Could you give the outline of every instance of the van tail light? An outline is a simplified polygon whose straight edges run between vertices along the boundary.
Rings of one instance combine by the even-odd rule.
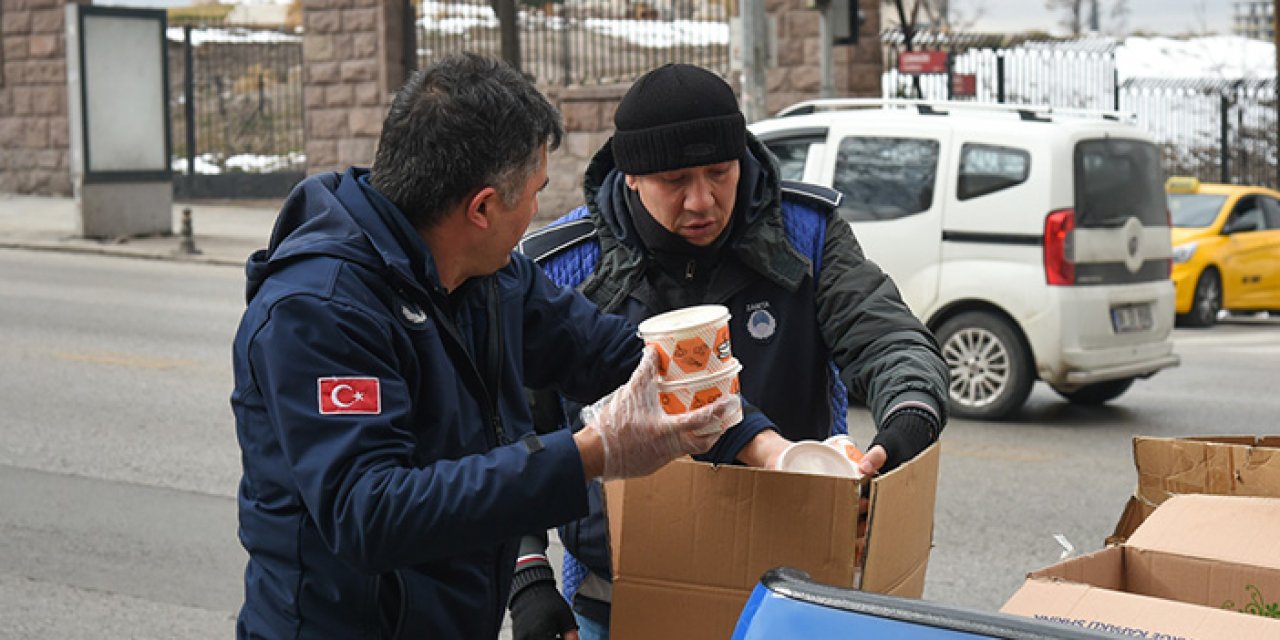
[[[1047,285],[1073,285],[1075,281],[1075,264],[1067,258],[1068,250],[1067,243],[1074,227],[1074,209],[1062,209],[1050,213],[1046,218],[1044,232],[1044,264]]]

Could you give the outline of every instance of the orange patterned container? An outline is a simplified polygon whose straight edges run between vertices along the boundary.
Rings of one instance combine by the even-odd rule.
[[[721,305],[701,305],[676,310],[654,316],[639,324],[638,333],[646,344],[654,347],[660,357],[659,372],[663,381],[672,382],[714,374],[730,368],[730,364],[737,364],[732,355],[728,325],[730,315],[727,308]]]
[[[742,367],[736,360],[731,358],[727,368],[707,375],[675,381],[658,383],[659,400],[665,413],[674,415],[689,412],[712,403],[724,395],[737,395],[739,391],[738,375]],[[725,417],[721,424],[726,429],[740,422],[742,418],[740,401]]]

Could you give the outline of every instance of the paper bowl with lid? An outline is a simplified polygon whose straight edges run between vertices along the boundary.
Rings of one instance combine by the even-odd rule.
[[[659,401],[664,412],[670,415],[683,414],[710,404],[727,395],[738,396],[740,388],[738,375],[743,366],[732,358],[727,368],[713,373],[701,376],[671,381],[661,381],[657,384]],[[742,418],[741,402],[739,400],[724,417],[721,423],[722,428],[726,429],[740,422]]]
[[[736,362],[732,355],[728,322],[731,316],[727,308],[722,305],[699,305],[674,310],[651,317],[638,325],[638,333],[647,346],[652,346],[659,354],[659,374],[664,381],[669,382],[715,374],[731,368]]]

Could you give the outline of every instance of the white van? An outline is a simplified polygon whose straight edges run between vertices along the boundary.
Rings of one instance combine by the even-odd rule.
[[[808,101],[783,110],[778,117],[752,124],[749,129],[779,157],[783,177],[830,186],[845,194],[838,213],[849,221],[866,254],[892,276],[912,310],[935,332],[951,372],[950,396],[953,415],[980,420],[1009,417],[1023,405],[1035,380],[1040,378],[1072,403],[1099,404],[1123,394],[1134,381],[1180,363],[1170,340],[1174,317],[1170,230],[1160,153],[1149,137],[1116,113],[1068,112],[1041,107],[945,102],[849,99]]]

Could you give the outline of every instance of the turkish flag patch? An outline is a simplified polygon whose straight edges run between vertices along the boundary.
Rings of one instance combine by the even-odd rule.
[[[318,387],[319,410],[321,414],[379,414],[381,409],[379,379],[372,377],[323,377],[317,379]]]

